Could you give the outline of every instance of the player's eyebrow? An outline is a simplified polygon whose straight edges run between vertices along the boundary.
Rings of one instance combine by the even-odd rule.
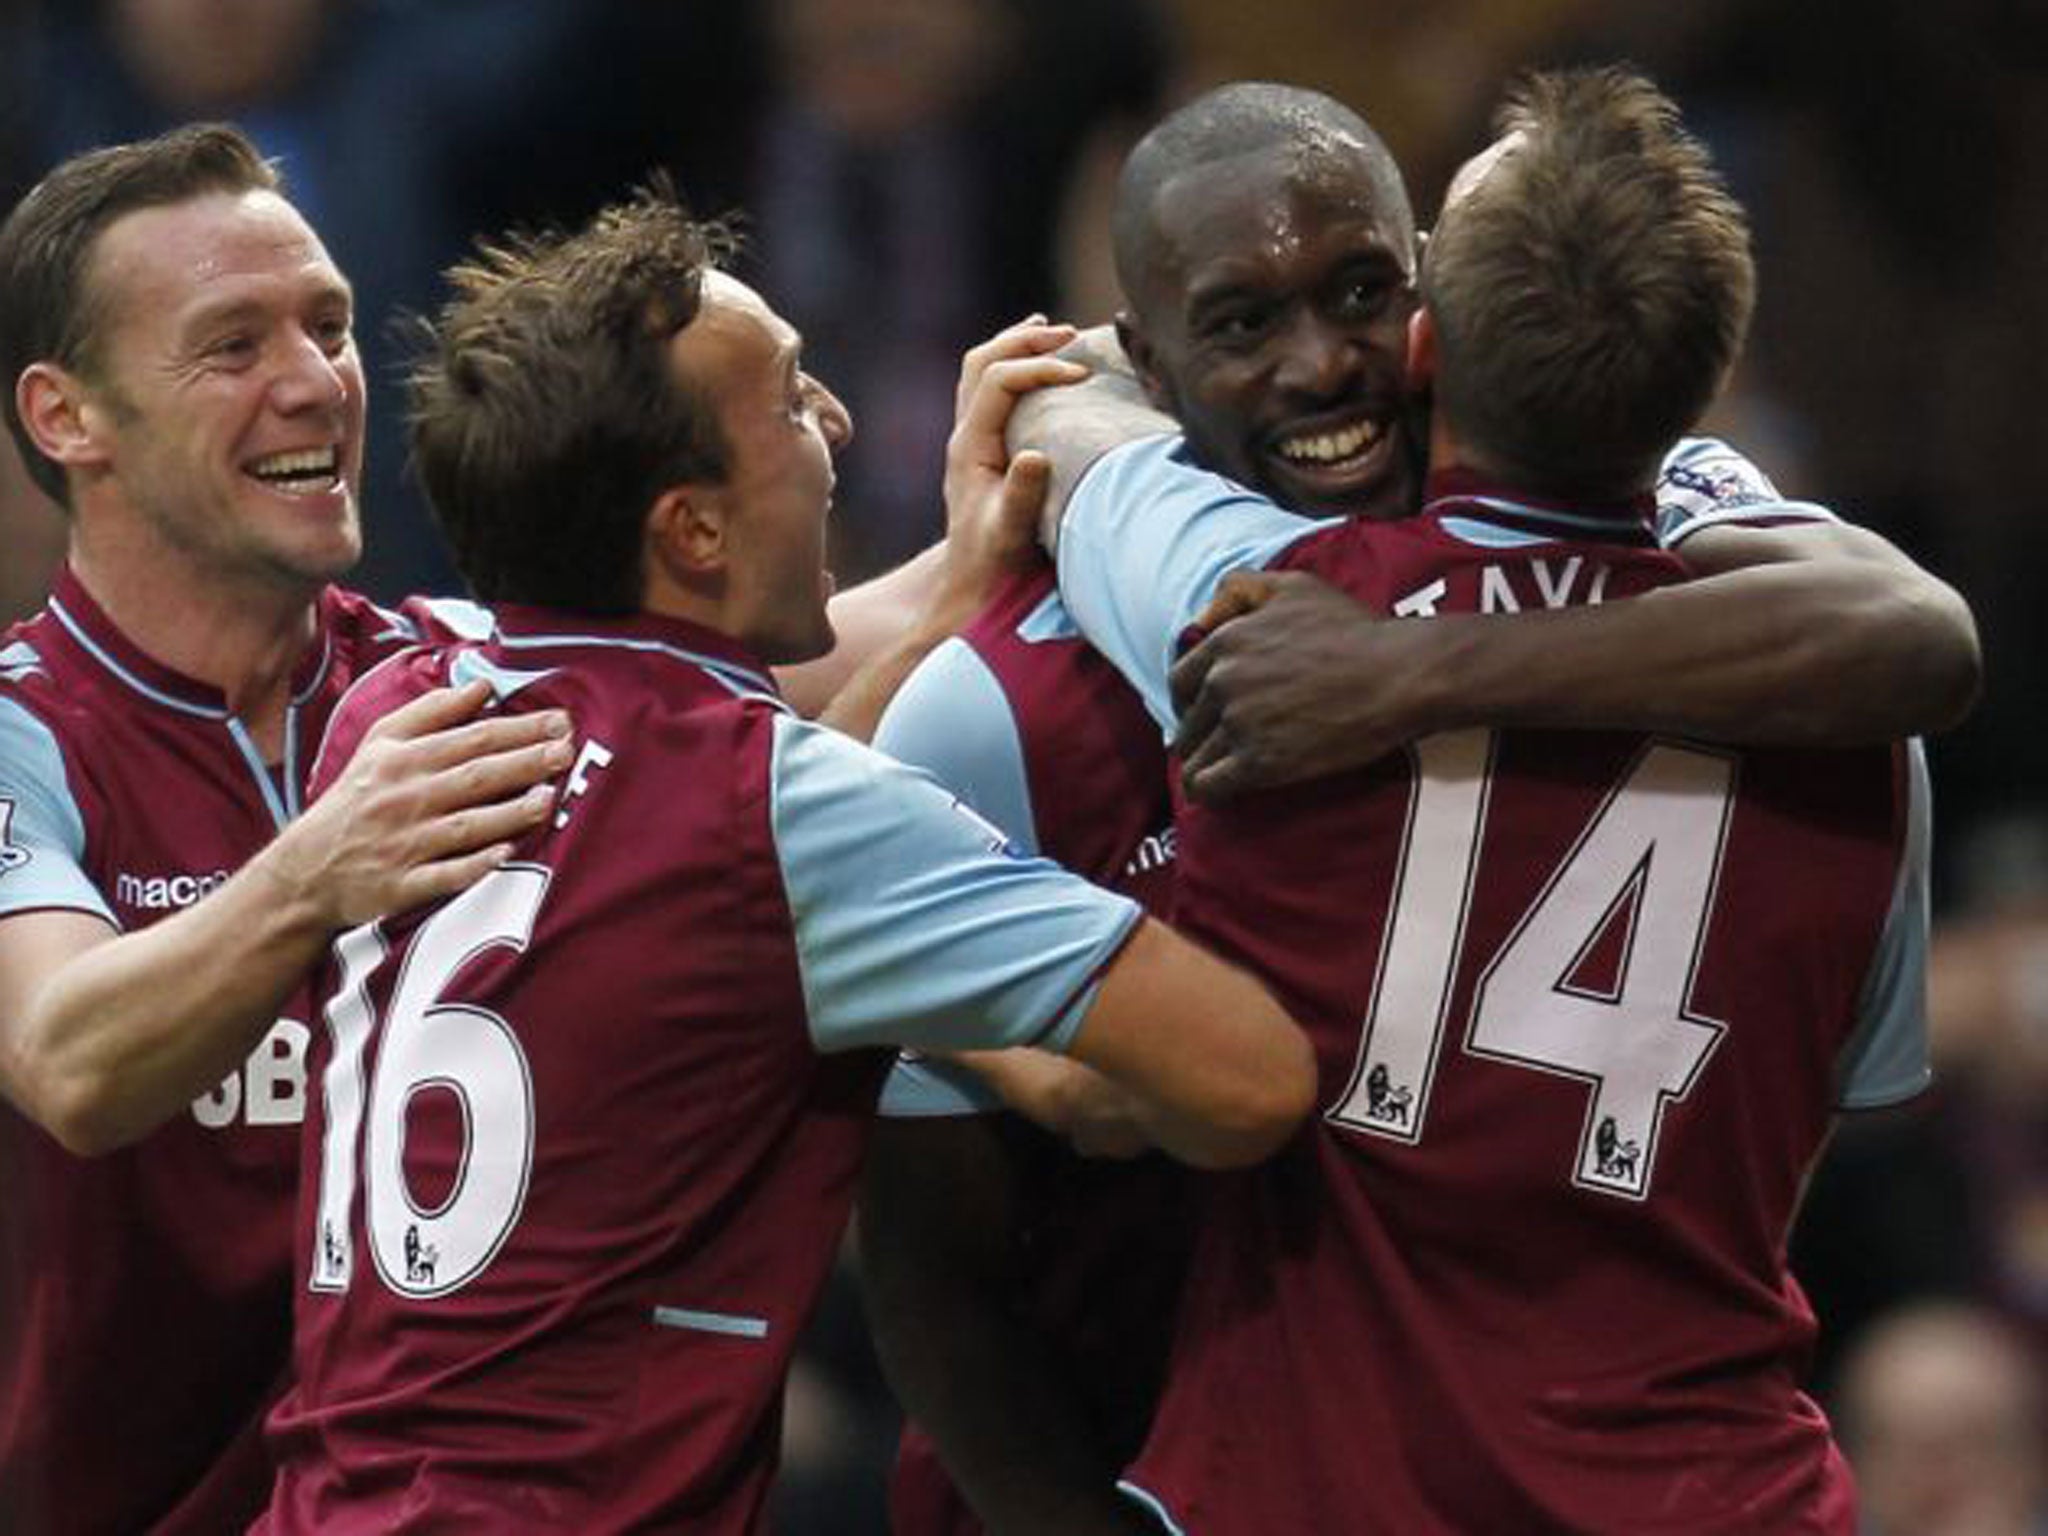
[[[1266,287],[1240,270],[1220,271],[1211,277],[1194,279],[1189,286],[1186,313],[1189,325],[1196,325],[1215,311],[1240,303],[1255,303],[1265,300],[1268,291]]]
[[[178,335],[188,340],[207,332],[262,320],[273,311],[272,301],[244,294],[200,302],[181,318]],[[325,284],[305,299],[295,301],[293,308],[332,309],[348,312],[353,311],[353,290],[344,280]]]

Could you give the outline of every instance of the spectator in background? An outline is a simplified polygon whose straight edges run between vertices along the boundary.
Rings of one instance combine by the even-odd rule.
[[[1901,1308],[1882,1319],[1859,1340],[1849,1357],[1839,1406],[1843,1438],[1862,1491],[1867,1536],[2048,1536],[2048,1426],[2040,1356],[2020,1333],[1988,1309],[1960,1302],[1928,1301]]]
[[[1895,1309],[1932,1294],[1968,1297],[1997,1311],[2048,1349],[2048,825],[2018,815],[1978,829],[1954,862],[1961,873],[1959,897],[1935,927],[1930,956],[1930,1040],[1934,1065],[1934,1091],[1910,1108],[1844,1124],[1806,1199],[1793,1253],[1802,1278],[1828,1311],[1814,1378],[1824,1397],[1839,1385],[1846,1353],[1864,1331]]]
[[[1014,313],[1062,307],[1060,246],[1066,203],[1083,168],[1113,168],[1127,142],[1159,108],[1167,52],[1157,16],[1143,0],[1023,5],[1014,0],[777,0],[768,35],[771,83],[759,124],[746,202],[756,213],[763,282],[807,336],[821,370],[839,382],[864,429],[841,469],[842,561],[855,576],[895,562],[925,545],[939,528],[940,510],[931,493],[944,452],[958,353]]]

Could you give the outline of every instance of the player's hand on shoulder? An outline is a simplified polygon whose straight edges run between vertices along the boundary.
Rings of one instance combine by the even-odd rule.
[[[1100,324],[1079,330],[1072,341],[1060,349],[1060,356],[1085,366],[1092,376],[1117,375],[1136,383],[1135,371],[1113,325]]]
[[[327,927],[346,928],[461,891],[506,860],[516,840],[542,822],[554,802],[553,778],[568,766],[572,753],[569,718],[561,711],[478,717],[491,694],[478,683],[424,693],[376,723],[326,791],[260,857],[287,900],[304,901]]]
[[[955,424],[948,444],[945,480],[947,519],[946,589],[970,615],[980,607],[994,581],[1036,558],[1037,523],[1047,484],[1048,466],[1042,455],[1024,452],[1012,460],[1005,443],[1005,429],[1018,398],[1043,387],[1076,382],[1087,376],[1085,367],[1052,354],[1075,337],[1074,327],[1033,317],[1006,328],[965,353],[957,392]]]

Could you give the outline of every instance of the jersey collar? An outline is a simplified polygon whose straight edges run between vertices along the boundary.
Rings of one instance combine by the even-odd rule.
[[[1430,473],[1426,482],[1423,513],[1440,520],[1466,518],[1551,538],[1595,538],[1611,543],[1655,545],[1655,495],[1648,491],[1627,499],[1602,501],[1540,496],[1492,480],[1469,469],[1453,468]]]
[[[780,698],[772,674],[741,642],[719,630],[686,619],[644,612],[621,615],[596,615],[518,604],[492,604],[498,627],[497,643],[513,654],[529,649],[587,644],[664,652],[709,670],[752,691]]]
[[[214,685],[189,676],[157,660],[129,639],[112,621],[67,564],[59,568],[47,606],[52,617],[90,659],[124,686],[148,699],[185,713],[225,719],[231,716],[224,692]],[[326,675],[332,652],[333,609],[338,596],[331,585],[322,591],[316,603],[316,639],[294,667],[291,702],[298,705],[316,691]]]

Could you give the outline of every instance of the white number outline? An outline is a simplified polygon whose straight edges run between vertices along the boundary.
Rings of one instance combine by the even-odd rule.
[[[407,940],[382,1027],[370,1002],[368,983],[390,955],[388,942],[375,922],[351,931],[336,943],[342,978],[324,1013],[334,1048],[321,1082],[325,1120],[309,1289],[319,1292],[343,1292],[355,1273],[354,1222],[359,1187],[374,1268],[387,1289],[415,1300],[445,1296],[469,1283],[493,1261],[522,1212],[533,1163],[534,1106],[531,1073],[515,1032],[499,1014],[443,995],[453,978],[482,950],[501,945],[525,951],[552,880],[552,871],[540,864],[508,864],[494,871],[428,918]],[[446,1197],[430,1211],[414,1202],[403,1173],[405,1110],[417,1093],[433,1086],[454,1092],[463,1111],[462,1160]],[[449,1029],[461,1031],[456,1044],[485,1055],[464,1057],[469,1072],[418,1071],[416,1059],[446,1052]],[[450,1230],[466,1195],[472,1214],[479,1194],[494,1201],[482,1242]],[[472,1094],[468,1079],[479,1065],[517,1083],[517,1096]],[[486,1134],[507,1145],[483,1163],[491,1182],[472,1184],[479,1144]],[[374,1040],[376,1060],[364,1092],[365,1062]],[[497,1106],[492,1121],[479,1121],[477,1103]],[[465,1238],[446,1257],[453,1261],[443,1275],[443,1248],[457,1237]],[[509,1105],[512,1135],[498,1121]]]
[[[1639,1201],[1648,1197],[1665,1111],[1688,1096],[1726,1032],[1726,1024],[1699,1011],[1691,997],[1720,886],[1739,773],[1739,757],[1689,744],[1652,740],[1639,750],[1482,969],[1473,988],[1460,1047],[1467,1055],[1587,1084],[1589,1091],[1570,1183],[1596,1193]],[[1324,1118],[1343,1129],[1415,1146],[1423,1139],[1461,958],[1491,796],[1497,735],[1476,729],[1427,738],[1411,747],[1411,790],[1387,922],[1350,1081]],[[1610,1074],[1528,1042],[1541,1032],[1532,1015],[1565,1029],[1564,1009],[1621,1009],[1666,1029],[1667,1056],[1685,1069],[1657,1080],[1640,1138],[1617,1139],[1600,1128]],[[1531,985],[1528,944],[1553,940],[1558,922],[1543,916],[1596,849],[1603,860],[1618,840],[1637,850],[1623,878],[1546,987]],[[1658,929],[1688,935],[1682,977],[1667,976],[1646,1007],[1636,944],[1646,905],[1655,897],[1661,913],[1681,906],[1680,919]],[[1665,860],[1682,882],[1675,896],[1668,881],[1650,888],[1660,837],[1636,832],[1648,794],[1688,812],[1669,841],[1704,846],[1711,812],[1711,855],[1696,860],[1703,873],[1694,879],[1681,854]],[[1630,924],[1611,998],[1572,984],[1569,978],[1616,919]],[[1648,1023],[1636,1022],[1630,1040],[1642,1043]],[[1534,1010],[1519,1005],[1534,992],[1543,994]],[[1391,1057],[1407,1070],[1397,1078],[1387,1064]]]

